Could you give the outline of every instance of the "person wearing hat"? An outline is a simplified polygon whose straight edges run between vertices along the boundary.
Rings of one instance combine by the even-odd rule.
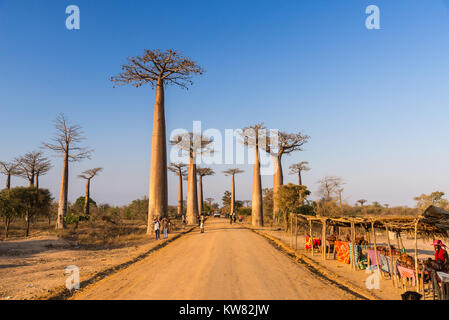
[[[446,263],[448,260],[448,254],[446,250],[442,248],[446,248],[446,247],[441,240],[433,240],[435,241],[431,244],[434,246],[435,252],[435,261],[439,262],[442,264]]]

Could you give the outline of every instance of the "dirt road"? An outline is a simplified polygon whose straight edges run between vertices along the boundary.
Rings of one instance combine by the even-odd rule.
[[[196,230],[128,268],[98,282],[73,297],[75,299],[161,299],[182,300],[239,299],[243,300],[264,299],[354,299],[354,296],[318,278],[309,271],[274,248],[262,237],[238,225],[230,226],[227,220],[210,218],[206,224],[206,231],[203,235]]]

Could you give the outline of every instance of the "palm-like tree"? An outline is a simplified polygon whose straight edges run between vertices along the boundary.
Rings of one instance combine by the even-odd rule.
[[[273,158],[275,166],[273,176],[273,220],[279,213],[279,204],[277,198],[278,191],[281,185],[283,185],[283,180],[282,159],[283,155],[288,155],[296,151],[303,151],[302,146],[309,141],[310,137],[301,133],[295,133],[277,132],[277,134],[270,135],[268,141],[270,142],[263,146],[266,152],[268,152]]]
[[[103,170],[103,168],[99,167],[98,168],[90,169],[83,172],[82,174],[78,175],[79,178],[87,180],[86,181],[86,190],[84,208],[84,215],[87,216],[90,214],[90,187],[91,181],[99,172]]]
[[[183,216],[184,212],[183,205],[183,183],[182,179],[186,174],[187,173],[186,169],[187,165],[183,163],[171,163],[169,167],[168,168],[171,172],[175,173],[179,178],[178,196],[178,200],[177,213],[179,217]]]
[[[290,174],[294,174],[298,175],[298,184],[301,185],[302,185],[302,172],[311,170],[307,165],[310,163],[306,161],[301,161],[303,162],[298,162],[300,163],[293,164],[288,168],[292,169],[290,170]]]
[[[197,173],[199,181],[198,190],[199,190],[198,199],[198,210],[200,215],[203,215],[204,200],[203,197],[204,193],[203,192],[203,177],[210,176],[214,175],[216,173],[210,168],[202,168],[198,167],[197,169]]]
[[[122,73],[115,77],[111,77],[111,81],[118,85],[125,85],[130,84],[136,87],[149,84],[156,89],[153,130],[151,153],[148,220],[147,233],[153,233],[152,223],[155,216],[164,217],[168,215],[168,198],[166,136],[165,109],[164,98],[164,90],[166,85],[175,85],[182,88],[186,88],[193,83],[191,79],[194,74],[203,74],[203,69],[190,59],[181,55],[178,51],[170,49],[165,51],[155,50],[146,50],[142,56],[128,58],[128,64],[122,66]]]
[[[0,173],[6,175],[6,189],[10,189],[11,187],[11,176],[15,176],[20,174],[20,171],[19,166],[17,162],[6,162],[0,161]]]
[[[266,139],[266,129],[263,124],[264,123],[260,123],[255,125],[247,127],[242,130],[241,135],[243,139],[243,143],[248,146],[254,148],[255,152],[255,159],[253,173],[252,205],[252,226],[263,226],[264,223],[263,218],[263,206],[262,189],[260,169],[260,158],[259,149],[263,143]]]
[[[210,152],[209,146],[213,141],[211,138],[200,135],[202,134],[192,133],[183,133],[175,136],[170,142],[170,144],[181,150],[187,152],[189,156],[188,179],[187,209],[186,217],[188,222],[186,223],[194,225],[198,223],[198,201],[197,178],[197,172],[196,161],[197,157],[206,152]]]
[[[245,171],[237,168],[232,168],[234,169],[230,169],[222,172],[227,176],[232,176],[231,203],[230,213],[233,213],[235,210],[235,175],[238,174],[242,173]]]

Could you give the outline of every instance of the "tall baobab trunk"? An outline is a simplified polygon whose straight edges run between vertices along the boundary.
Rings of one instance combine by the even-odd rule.
[[[152,227],[154,217],[167,217],[168,201],[167,194],[168,194],[167,171],[166,137],[164,102],[164,89],[163,80],[158,80],[157,85],[155,102],[153,132],[152,139],[150,176],[149,197],[148,224],[147,233],[151,233],[154,231]]]
[[[200,216],[203,215],[203,182],[202,184],[203,177],[201,176],[199,176],[198,193],[198,212]]]
[[[39,188],[39,176],[40,175],[36,174],[35,179],[35,187],[37,191]]]
[[[179,174],[179,182],[178,199],[178,203],[177,212],[180,217],[184,214],[183,205],[183,185],[182,174]]]
[[[35,173],[33,172],[32,171],[31,176],[29,179],[29,187],[34,187],[35,181]]]
[[[193,162],[195,161],[192,155],[190,157],[188,173],[188,183],[187,206],[187,223],[195,226],[198,222],[198,206],[197,187],[197,183],[196,179],[197,175],[196,168],[196,164]]]
[[[231,214],[234,213],[235,209],[235,175],[232,175],[232,183],[231,200],[231,212],[230,212]]]
[[[7,174],[6,185],[6,189],[8,189],[9,191],[11,184],[11,174],[9,173]]]
[[[263,226],[263,211],[262,194],[262,190],[260,170],[260,164],[259,153],[258,143],[255,144],[255,159],[253,179],[252,203],[252,226]]]
[[[90,214],[90,181],[92,180],[88,179],[87,178],[86,187],[85,201],[84,206],[84,215],[87,216]]]
[[[302,185],[302,178],[301,171],[299,171],[298,174],[299,182],[298,180],[299,185]]]
[[[65,227],[65,223],[64,219],[66,215],[67,211],[68,184],[68,177],[69,169],[68,156],[67,153],[64,157],[62,174],[61,181],[60,191],[58,207],[58,214],[57,218],[56,229],[64,229]]]
[[[277,156],[273,156],[273,158],[275,166],[275,171],[273,175],[273,220],[275,220],[277,216],[278,218],[279,216],[279,203],[277,199],[277,194],[281,185],[283,185],[283,177],[282,164],[281,159],[282,155],[275,155]]]

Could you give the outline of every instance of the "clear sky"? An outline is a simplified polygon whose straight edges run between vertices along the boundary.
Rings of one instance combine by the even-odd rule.
[[[117,74],[126,57],[141,54],[145,48],[178,49],[207,69],[188,92],[174,87],[166,91],[167,133],[177,128],[192,129],[192,121],[201,119],[203,128],[234,129],[263,121],[268,127],[289,131],[302,131],[312,137],[303,151],[284,158],[285,182],[296,182],[296,177],[288,175],[288,167],[292,162],[309,161],[313,170],[304,174],[304,181],[314,193],[318,187],[317,181],[326,174],[340,176],[346,181],[344,198],[351,203],[362,198],[392,205],[414,205],[413,196],[438,190],[449,193],[449,108],[449,0],[293,0],[289,1],[259,0],[195,1],[53,0],[39,1],[0,0],[0,159],[7,160],[36,149],[54,133],[52,121],[61,111],[73,122],[82,125],[87,137],[86,144],[96,149],[92,159],[71,165],[69,197],[71,201],[84,193],[84,182],[75,176],[87,168],[101,166],[106,168],[92,184],[92,196],[96,201],[120,205],[148,194],[149,169],[154,93],[150,87],[136,89],[131,87],[114,88],[108,78]],[[205,178],[205,197],[220,199],[224,191],[230,187],[230,179],[220,173],[228,166],[213,166],[218,175]],[[40,181],[57,199],[61,170],[61,159],[53,157],[54,169]],[[250,199],[252,171],[251,166],[241,166],[247,171],[237,178],[237,200]],[[65,28],[66,7],[72,4],[79,6],[81,13],[81,29],[69,31]],[[373,4],[380,8],[381,30],[369,30],[365,27],[366,7]],[[175,205],[177,196],[177,178],[169,174],[169,202]],[[262,186],[271,188],[272,178],[265,175]],[[13,178],[13,184],[24,184],[21,178]]]

